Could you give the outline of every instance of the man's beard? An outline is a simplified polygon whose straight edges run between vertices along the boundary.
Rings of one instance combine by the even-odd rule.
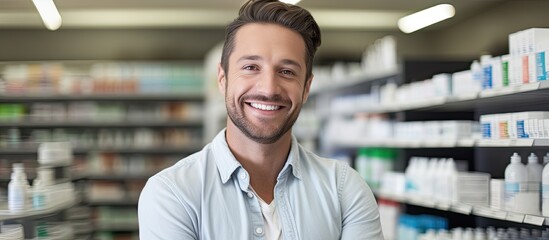
[[[269,97],[262,95],[245,95],[240,98],[238,103],[241,107],[240,112],[236,107],[233,101],[234,97],[226,95],[226,99],[225,99],[228,116],[235,126],[250,139],[258,143],[265,144],[271,144],[277,141],[286,133],[291,129],[298,117],[301,106],[299,106],[291,113],[287,116],[285,121],[280,125],[266,133],[261,133],[261,129],[265,129],[260,126],[255,126],[245,118],[243,108],[244,110],[245,101],[251,99],[261,101],[276,103],[281,103],[286,107],[291,106],[291,101],[288,99],[283,99],[280,95],[276,95]]]

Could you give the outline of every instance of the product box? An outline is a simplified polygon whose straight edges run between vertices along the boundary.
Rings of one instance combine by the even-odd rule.
[[[535,73],[536,79],[537,81],[541,81],[548,80],[549,62],[549,51],[540,51],[535,54],[535,69],[536,69]]]
[[[432,81],[434,85],[435,95],[435,96],[440,97],[440,96],[445,97],[452,95],[452,86],[451,75],[449,74],[437,74],[432,77]]]
[[[516,121],[517,138],[535,138],[535,133],[537,130],[535,123],[539,123],[539,120],[549,119],[549,112],[537,111],[533,111],[531,112],[524,112],[514,113],[514,117]]]
[[[453,96],[468,96],[475,95],[481,91],[482,87],[479,83],[474,80],[473,73],[470,69],[465,71],[457,72],[453,73],[451,77],[452,93]]]
[[[494,118],[495,119],[494,115],[482,115],[480,116],[481,132],[481,138],[484,139],[491,139],[493,134],[495,138],[495,134],[492,127],[493,123]]]
[[[492,88],[499,88],[503,87],[503,77],[502,62],[502,58],[500,57],[495,57],[490,60],[492,66],[491,77],[492,84]]]
[[[459,172],[456,179],[455,186],[454,202],[464,203],[474,205],[489,206],[490,202],[490,174],[486,173],[478,172]]]
[[[540,69],[540,64],[543,64],[541,60],[545,58],[545,51],[549,49],[549,28],[532,28],[510,34],[509,37],[509,52],[511,56],[510,63],[511,67],[510,70],[512,74],[511,79],[516,81],[516,83],[532,83],[537,81],[546,79],[543,69]]]
[[[510,56],[508,55],[505,55],[501,56],[501,85],[504,87],[510,86],[510,76],[509,72],[510,66]]]
[[[490,182],[490,206],[491,208],[500,209],[505,209],[504,194],[504,188],[505,184],[504,183],[504,179],[491,179]]]

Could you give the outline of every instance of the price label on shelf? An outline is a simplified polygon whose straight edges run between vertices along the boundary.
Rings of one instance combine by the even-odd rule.
[[[515,222],[522,223],[524,221],[525,215],[525,214],[516,213],[510,212],[508,212],[507,215],[506,220],[507,220]]]
[[[471,205],[463,204],[458,204],[460,203],[453,205],[451,208],[453,211],[464,214],[470,214],[472,211],[473,207]]]
[[[444,211],[448,211],[450,209],[451,205],[449,203],[445,202],[438,202],[436,206],[436,208],[437,208]]]
[[[544,224],[545,220],[545,218],[543,217],[530,215],[526,215],[523,222],[525,223],[534,224],[532,225],[542,226]]]
[[[494,211],[494,215],[493,217],[497,219],[505,220],[507,216],[507,212],[498,210],[492,210]]]

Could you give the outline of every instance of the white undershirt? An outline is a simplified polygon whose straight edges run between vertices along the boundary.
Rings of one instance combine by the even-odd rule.
[[[276,209],[276,204],[274,199],[270,204],[268,204],[256,194],[257,198],[258,197],[264,222],[265,222],[264,230],[265,234],[265,240],[282,240],[282,231],[281,226]]]

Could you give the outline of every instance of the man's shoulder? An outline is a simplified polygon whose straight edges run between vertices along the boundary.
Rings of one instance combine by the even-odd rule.
[[[300,154],[303,160],[304,161],[308,164],[319,167],[326,168],[339,168],[348,166],[348,164],[340,160],[320,156],[302,147],[300,147]]]
[[[205,170],[207,172],[209,167],[215,166],[215,164],[210,153],[211,149],[210,143],[200,151],[194,153],[180,160],[173,165],[164,169],[152,176],[152,178],[158,178],[176,183],[181,182],[187,181],[191,179],[194,183],[200,175],[204,174]]]

